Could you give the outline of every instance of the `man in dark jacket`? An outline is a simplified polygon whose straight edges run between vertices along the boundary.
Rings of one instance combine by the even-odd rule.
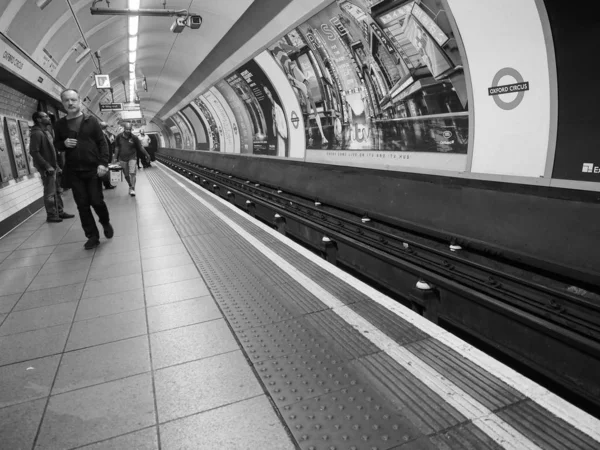
[[[105,237],[112,238],[115,232],[110,223],[109,212],[104,200],[102,190],[102,179],[108,172],[109,155],[107,143],[98,120],[94,117],[82,112],[79,94],[75,89],[67,89],[61,93],[61,100],[67,112],[67,116],[57,121],[54,126],[55,134],[54,146],[58,152],[65,152],[65,168],[62,174],[67,184],[71,186],[74,199],[77,205],[83,229],[88,240],[83,247],[87,249],[93,249],[99,245],[99,232],[91,208],[95,211],[103,228]]]
[[[62,172],[58,163],[56,152],[53,145],[51,134],[47,131],[47,127],[50,123],[50,119],[46,112],[34,112],[32,117],[34,124],[30,131],[30,146],[29,150],[35,167],[40,174],[43,185],[44,193],[44,203],[47,215],[47,222],[62,222],[63,219],[69,218],[73,218],[74,216],[63,211],[63,203],[61,194],[59,190],[58,175]]]

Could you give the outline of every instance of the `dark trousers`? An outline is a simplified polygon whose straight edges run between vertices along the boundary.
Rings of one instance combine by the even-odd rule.
[[[101,224],[105,225],[109,223],[109,211],[104,201],[102,189],[102,182],[94,170],[89,172],[73,172],[71,175],[71,186],[74,199],[77,205],[80,217],[81,223],[87,238],[98,237],[100,236],[91,208],[95,210]]]
[[[44,203],[47,214],[47,218],[58,218],[63,212],[63,204],[62,197],[59,191],[60,186],[58,184],[56,172],[50,175],[49,175],[44,171],[39,171],[43,185],[43,189]]]
[[[106,176],[102,178],[102,183],[106,189],[112,186],[110,179],[110,170],[106,175]],[[110,149],[109,151],[109,162],[111,162],[113,157],[113,153]]]

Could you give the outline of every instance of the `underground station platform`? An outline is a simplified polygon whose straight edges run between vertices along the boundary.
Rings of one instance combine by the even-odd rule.
[[[333,265],[160,163],[138,174],[137,197],[129,197],[125,183],[105,193],[116,235],[93,250],[83,250],[84,237],[78,218],[48,225],[42,210],[0,239],[0,449],[301,449],[305,450],[412,449],[600,449],[600,421]],[[65,195],[66,211],[76,212],[69,193]]]

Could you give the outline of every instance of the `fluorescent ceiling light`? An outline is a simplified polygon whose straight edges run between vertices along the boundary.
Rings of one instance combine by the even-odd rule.
[[[133,36],[138,34],[139,22],[139,16],[130,16],[129,19],[129,25],[128,29],[129,31],[129,35]]]
[[[140,0],[129,0],[129,9],[132,10],[139,10],[140,4]]]
[[[130,63],[134,63],[136,62],[136,58],[137,56],[135,51],[129,53],[129,61]]]
[[[135,80],[136,77],[135,72],[130,72],[130,78],[131,80]]]
[[[136,51],[137,47],[137,40],[138,40],[137,36],[134,36],[129,38],[129,51],[132,52]]]

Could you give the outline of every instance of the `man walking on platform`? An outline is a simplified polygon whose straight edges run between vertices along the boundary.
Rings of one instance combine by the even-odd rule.
[[[68,185],[72,188],[73,196],[78,208],[82,226],[88,241],[83,246],[87,249],[93,249],[99,245],[99,232],[91,208],[95,210],[103,229],[106,238],[113,238],[114,231],[110,223],[109,212],[104,200],[102,190],[102,179],[108,172],[108,147],[98,120],[94,117],[83,112],[79,93],[74,89],[67,89],[61,93],[61,100],[68,115],[57,121],[54,127],[55,133],[54,146],[60,152],[65,152],[65,167],[63,171],[64,184]]]
[[[140,132],[140,137],[139,135],[140,142],[143,148],[148,152],[148,148],[150,144],[150,139],[148,135],[146,135],[144,129],[141,129]],[[149,155],[142,163],[144,168],[152,167],[151,164],[151,159]]]
[[[107,131],[108,125],[107,123],[103,121],[100,124],[103,131],[103,134],[106,140],[109,151],[109,159],[108,157],[109,162],[112,161],[114,153],[114,146],[110,139],[110,137]],[[102,180],[105,189],[114,189],[117,187],[113,185],[112,186],[109,173]]]
[[[139,151],[144,157],[149,159],[149,155],[142,146],[139,139],[132,133],[132,126],[129,122],[123,124],[124,131],[115,137],[115,157],[121,166],[126,179],[129,185],[129,193],[131,196],[135,196],[136,173],[137,165],[137,152]]]
[[[34,113],[32,117],[34,124],[30,132],[30,154],[33,160],[35,167],[41,175],[44,191],[44,203],[47,215],[47,222],[62,222],[63,219],[72,218],[75,216],[63,211],[63,203],[58,180],[61,170],[53,143],[52,135],[47,131],[47,127],[50,123],[50,117],[44,112],[39,111]]]

